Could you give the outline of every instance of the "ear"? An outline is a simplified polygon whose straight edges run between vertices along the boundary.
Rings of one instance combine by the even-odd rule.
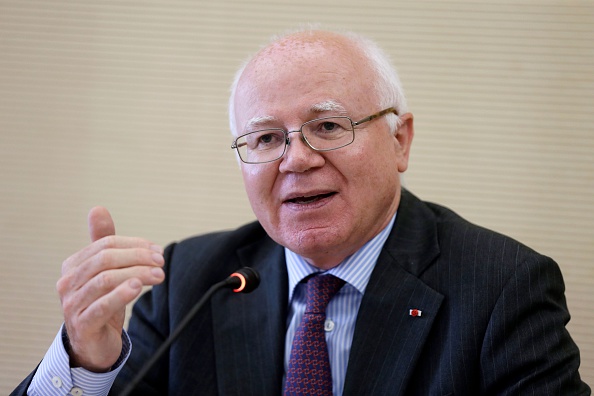
[[[407,171],[411,145],[414,136],[413,113],[407,113],[401,116],[400,115],[401,125],[395,134],[397,156],[398,170],[400,173]]]

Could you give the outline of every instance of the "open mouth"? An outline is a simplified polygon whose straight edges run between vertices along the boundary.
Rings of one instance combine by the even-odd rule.
[[[332,193],[321,194],[312,196],[304,197],[298,197],[291,199],[287,200],[286,202],[290,203],[299,204],[308,204],[316,202],[329,197],[337,193],[333,192],[330,192]]]

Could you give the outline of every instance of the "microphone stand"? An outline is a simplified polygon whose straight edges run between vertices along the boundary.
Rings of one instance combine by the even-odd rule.
[[[195,304],[165,341],[154,354],[151,359],[147,361],[125,389],[121,396],[128,396],[140,381],[147,374],[150,369],[161,357],[168,349],[171,345],[179,336],[195,315],[210,298],[214,293],[220,289],[228,287],[238,286],[236,277],[230,277],[211,286],[199,301]]]

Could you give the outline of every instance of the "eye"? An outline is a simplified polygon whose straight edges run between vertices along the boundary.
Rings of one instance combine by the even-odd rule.
[[[267,135],[262,135],[259,140],[260,140],[260,143],[265,143],[263,144],[271,143],[273,140],[273,135],[271,134],[265,134]]]
[[[273,132],[269,133],[265,133],[260,135],[258,139],[258,146],[267,147],[273,146],[274,147],[281,145],[284,141],[284,134],[281,132]]]
[[[250,150],[263,150],[272,149],[281,146],[284,142],[284,135],[282,131],[272,131],[260,131],[248,134],[245,137],[247,145]]]
[[[325,120],[317,124],[315,128],[315,133],[320,135],[342,133],[346,128],[334,120]]]
[[[350,119],[346,117],[329,117],[325,118],[313,120],[303,125],[303,132],[310,144],[317,148],[321,148],[327,145],[321,141],[335,141],[338,139],[342,139],[346,137],[352,136],[352,131]]]
[[[339,126],[339,125],[335,123],[330,121],[327,121],[322,123],[321,128],[324,131],[328,131],[328,132],[336,130]]]

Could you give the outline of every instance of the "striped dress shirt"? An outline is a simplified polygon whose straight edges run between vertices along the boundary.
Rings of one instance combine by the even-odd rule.
[[[287,320],[288,325],[285,342],[285,356],[284,360],[285,372],[288,366],[293,338],[304,313],[306,305],[306,285],[300,281],[314,273],[323,272],[333,275],[347,282],[339,292],[330,302],[327,308],[325,328],[333,383],[333,395],[342,395],[350,350],[353,338],[358,311],[367,285],[382,248],[391,230],[395,220],[395,215],[388,225],[377,235],[360,249],[337,266],[327,271],[323,271],[307,263],[304,258],[285,248],[285,253],[289,285],[289,312]]]
[[[112,371],[104,373],[94,373],[81,368],[71,368],[68,353],[65,346],[68,342],[64,324],[60,330],[39,366],[27,391],[28,396],[63,396],[67,395],[78,396],[103,396],[107,395],[115,379],[129,356],[131,349],[130,339],[124,330],[122,336],[123,350]]]

